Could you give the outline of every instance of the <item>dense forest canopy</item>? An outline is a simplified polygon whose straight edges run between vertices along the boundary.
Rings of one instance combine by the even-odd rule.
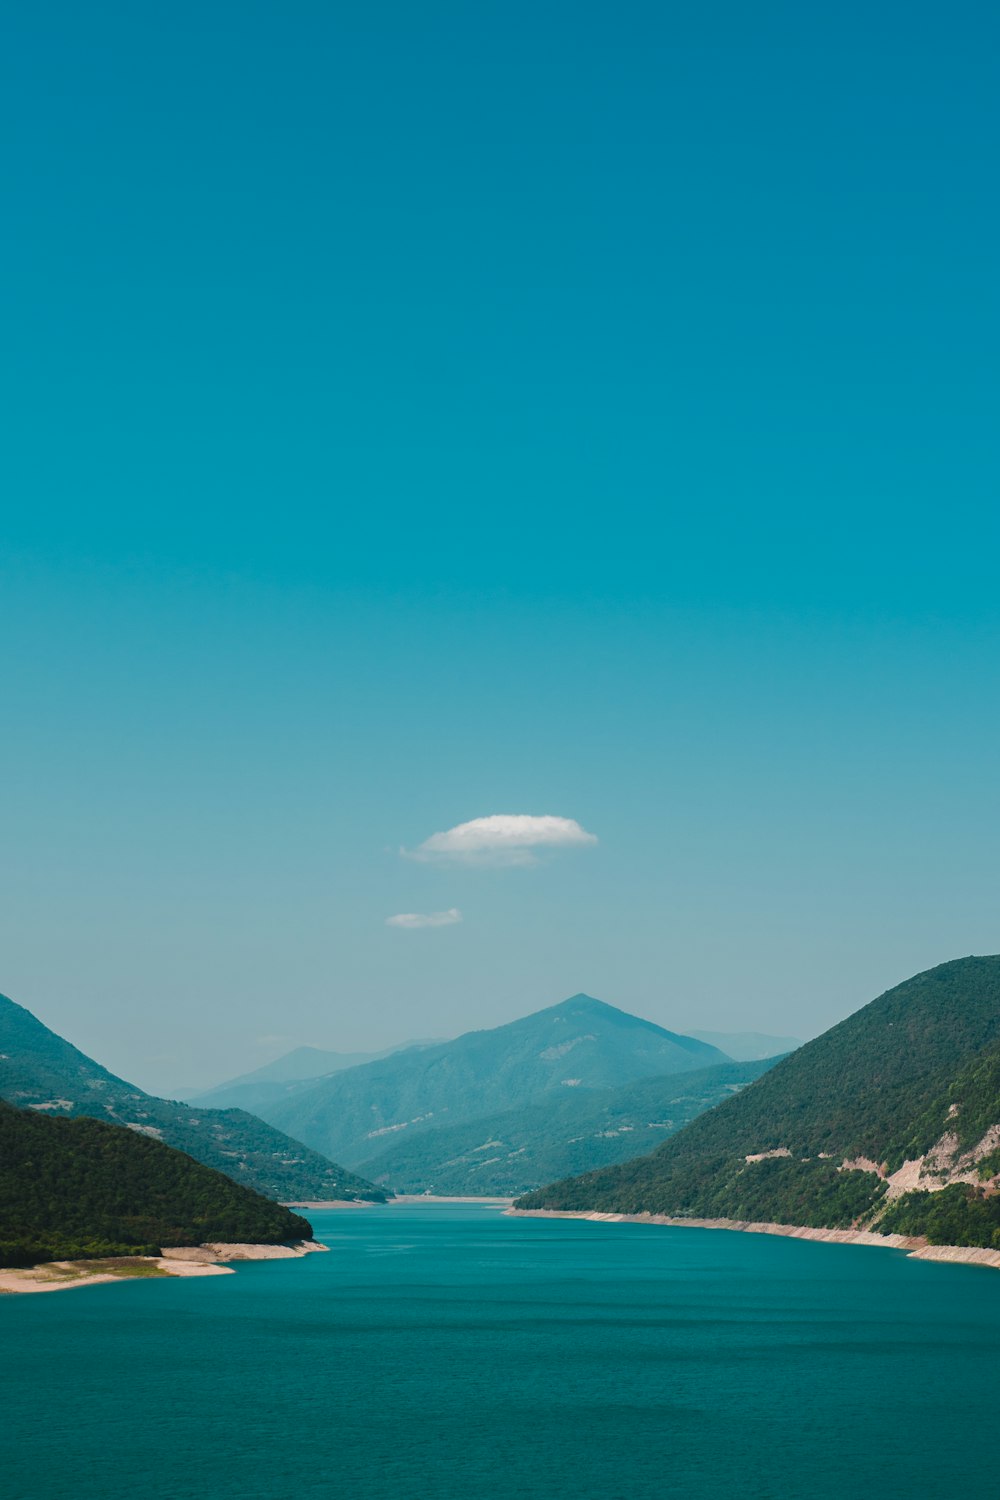
[[[133,1130],[88,1118],[53,1118],[0,1103],[0,1265],[21,1266],[57,1259],[158,1253],[163,1246],[196,1245],[205,1242],[276,1243],[313,1238],[311,1226],[304,1218],[174,1149]]]

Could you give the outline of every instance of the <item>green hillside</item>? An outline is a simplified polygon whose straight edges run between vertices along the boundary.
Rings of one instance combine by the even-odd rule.
[[[343,1198],[384,1198],[384,1194],[332,1161],[245,1111],[200,1109],[151,1096],[109,1072],[45,1026],[26,1009],[0,995],[0,1099],[47,1114],[69,1116],[86,1115],[131,1127],[182,1151],[237,1182],[282,1202]]]
[[[520,1199],[521,1207],[651,1213],[841,1227],[858,1224],[928,1236],[941,1242],[1000,1245],[1000,1047],[1000,957],[974,957],[947,963],[898,986],[784,1060],[748,1089],[701,1116],[649,1157],[557,1183]],[[890,1180],[905,1162],[914,1163],[905,1179]],[[880,1170],[861,1170],[861,1157]]]
[[[163,1246],[196,1245],[205,1242],[275,1243],[313,1238],[307,1220],[155,1140],[128,1129],[88,1118],[50,1118],[0,1102],[0,1266],[26,1266],[50,1260],[159,1253]]]
[[[410,1135],[445,1124],[457,1124],[533,1103],[548,1093],[577,1088],[610,1087],[644,1077],[689,1071],[730,1060],[707,1044],[674,1033],[587,996],[579,994],[560,1004],[496,1029],[469,1033],[445,1044],[406,1051],[323,1079],[310,1087],[291,1085],[285,1101],[260,1105],[261,1114],[273,1124],[355,1169],[403,1130]]]
[[[360,1168],[370,1179],[397,1192],[515,1196],[556,1177],[623,1161],[653,1147],[699,1114],[757,1078],[774,1063],[769,1062],[727,1063],[693,1072],[642,1080],[613,1089],[552,1091],[539,1102],[466,1123],[403,1136]]]

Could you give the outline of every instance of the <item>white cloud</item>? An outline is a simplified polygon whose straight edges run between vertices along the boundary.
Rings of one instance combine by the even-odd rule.
[[[443,832],[433,834],[413,851],[401,850],[406,857],[429,863],[457,863],[471,865],[523,865],[536,863],[536,850],[586,846],[596,844],[598,839],[574,820],[551,815],[497,814],[463,823]]]
[[[461,912],[455,907],[444,911],[425,913],[401,913],[385,918],[386,925],[407,930],[442,927],[462,922]]]

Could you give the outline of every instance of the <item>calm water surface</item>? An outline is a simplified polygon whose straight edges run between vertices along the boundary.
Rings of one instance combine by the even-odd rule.
[[[0,1492],[5,1500],[100,1500],[126,1493],[148,1500],[344,1497],[356,1500],[573,1496],[577,1500],[650,1500],[654,1497],[843,1497],[856,1493],[918,1497],[1000,1496],[996,1441],[1000,1388],[1000,1273],[981,1269],[921,1264],[889,1250],[819,1245],[731,1233],[509,1218],[481,1205],[416,1205],[312,1214],[315,1229],[332,1252],[293,1262],[243,1265],[233,1277],[111,1285],[44,1296],[0,1299],[3,1385],[0,1409]]]

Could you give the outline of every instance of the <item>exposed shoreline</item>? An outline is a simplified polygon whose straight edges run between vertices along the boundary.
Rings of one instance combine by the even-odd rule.
[[[385,1201],[373,1200],[317,1200],[286,1203],[284,1206],[294,1209],[328,1210],[332,1209],[374,1207],[380,1208],[389,1207],[396,1203],[480,1203],[486,1205],[511,1205],[515,1200],[512,1196],[410,1194],[400,1193]]]
[[[27,1268],[0,1269],[0,1295],[41,1293],[131,1280],[234,1274],[231,1262],[299,1258],[310,1253],[328,1250],[327,1246],[311,1241],[301,1241],[294,1244],[259,1245],[215,1242],[193,1247],[165,1247],[159,1257],[121,1257],[122,1270],[96,1269],[90,1274],[86,1269],[87,1261],[58,1261]],[[107,1267],[108,1261],[97,1261],[94,1265]]]
[[[385,1206],[384,1200],[352,1199],[336,1199],[332,1200],[308,1200],[284,1201],[283,1206],[292,1209],[304,1209],[323,1210],[328,1209],[378,1207]]]
[[[828,1243],[904,1249],[910,1258],[931,1261],[966,1264],[1000,1269],[1000,1250],[966,1246],[932,1245],[922,1236],[884,1235],[864,1230],[814,1228],[785,1224],[717,1219],[682,1218],[655,1214],[626,1214],[591,1211],[524,1210],[511,1207],[506,1210],[507,1215],[522,1217],[573,1219],[604,1223],[631,1223],[680,1228],[714,1229],[763,1234]]]
[[[511,1197],[484,1195],[445,1195],[423,1194],[397,1194],[392,1201],[406,1203],[478,1203],[486,1205],[512,1205],[515,1200]]]

